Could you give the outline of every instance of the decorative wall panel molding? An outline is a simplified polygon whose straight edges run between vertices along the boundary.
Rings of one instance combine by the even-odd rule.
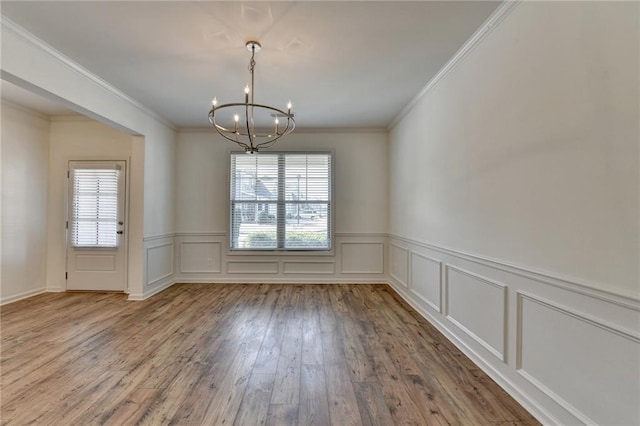
[[[333,261],[305,261],[289,260],[282,262],[284,274],[335,274],[335,265]]]
[[[340,241],[340,261],[341,268],[340,272],[344,274],[380,274],[384,273],[384,243],[379,241]]]
[[[629,308],[640,312],[640,299],[632,296],[610,292],[599,288],[596,284],[579,281],[570,277],[555,275],[498,259],[486,257],[426,242],[389,234],[390,242],[398,244],[402,242],[416,248],[421,248],[459,259],[485,266],[544,284],[573,292],[591,298],[595,298],[606,302],[613,303],[625,308]]]
[[[408,287],[409,279],[409,252],[407,248],[396,244],[390,244],[389,255],[390,261],[389,274],[403,286]]]
[[[442,312],[442,270],[443,262],[433,258],[416,252],[411,252],[410,263],[411,267],[410,276],[411,277],[410,286],[414,294],[426,303],[430,307],[438,312]]]
[[[506,286],[459,268],[448,265],[445,268],[446,272],[445,289],[446,297],[445,312],[448,319],[495,356],[501,360],[506,361],[505,347],[506,343],[506,316],[507,302],[506,298],[507,290]]]
[[[353,234],[341,233],[334,236],[334,250],[327,252],[300,251],[290,252],[245,252],[228,250],[226,233],[212,232],[181,232],[174,235],[178,248],[175,260],[177,273],[175,278],[177,282],[273,282],[326,283],[346,282],[355,283],[388,282],[385,274],[386,238],[380,234],[357,233]]]
[[[184,242],[180,242],[180,273],[217,273],[221,272],[221,243],[213,241],[200,241]]]
[[[426,318],[519,402],[545,424],[640,424],[637,402],[640,396],[640,301],[623,295],[617,295],[498,261],[390,235],[388,244],[407,248],[409,255],[409,289],[396,279],[399,274],[389,274],[389,283],[405,300]],[[436,296],[424,297],[427,292],[437,288],[430,286],[428,290],[421,286],[431,275],[436,283],[439,268],[442,276],[442,312],[436,311],[430,302]],[[386,261],[391,269],[391,254]]]
[[[230,274],[277,274],[279,270],[279,263],[275,261],[271,262],[267,261],[258,261],[245,260],[241,261],[227,261],[227,268],[226,272]]]
[[[637,405],[640,400],[640,338],[637,333],[608,324],[591,316],[526,293],[517,292],[518,328],[516,367],[520,375],[585,423],[610,424],[640,424],[640,412]]]
[[[171,278],[174,273],[174,245],[173,241],[162,243],[147,247],[146,248],[146,286],[152,286],[163,280]]]

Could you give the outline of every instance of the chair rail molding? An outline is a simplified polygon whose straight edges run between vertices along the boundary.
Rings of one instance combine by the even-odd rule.
[[[637,404],[640,395],[640,299],[605,291],[562,277],[557,277],[521,266],[399,236],[388,235],[389,248],[397,246],[408,252],[408,262],[399,262],[407,271],[393,271],[392,256],[388,256],[389,283],[403,298],[543,423],[564,424],[578,423],[597,424],[639,424],[640,420]],[[590,392],[590,377],[598,382],[600,393]],[[441,309],[435,304],[441,283]],[[409,287],[396,278],[409,276]]]

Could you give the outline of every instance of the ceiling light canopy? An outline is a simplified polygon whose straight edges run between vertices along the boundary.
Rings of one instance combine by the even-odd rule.
[[[217,99],[213,99],[211,109],[209,113],[209,120],[219,134],[225,138],[241,146],[247,153],[252,154],[263,148],[269,148],[280,138],[291,133],[295,127],[294,115],[291,110],[293,104],[289,101],[286,111],[270,106],[254,103],[254,86],[255,54],[261,50],[261,45],[256,41],[248,41],[245,46],[251,53],[251,59],[249,63],[249,69],[251,77],[251,83],[244,88],[244,102],[236,103],[230,103],[219,105]]]

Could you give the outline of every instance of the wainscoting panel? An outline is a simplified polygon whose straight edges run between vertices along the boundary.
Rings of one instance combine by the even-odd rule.
[[[384,243],[379,241],[344,241],[340,243],[341,259],[341,273],[346,274],[382,274],[384,271]]]
[[[599,424],[608,424],[615,417],[620,424],[640,424],[638,404],[640,400],[640,389],[638,382],[640,375],[640,338],[631,332],[607,325],[586,315],[531,295],[518,293],[519,322],[518,372],[546,394],[562,403],[564,407],[585,422],[594,421]],[[596,402],[593,396],[596,391],[599,396]]]
[[[227,261],[227,273],[232,274],[277,274],[279,270],[279,266],[278,262],[272,261],[273,262],[246,260],[240,261]]]
[[[177,274],[174,282],[247,283],[272,282],[277,283],[326,283],[347,282],[356,283],[375,283],[388,282],[385,274],[386,234],[336,234],[334,238],[333,250],[326,252],[301,251],[297,252],[255,252],[229,251],[227,233],[179,233],[174,236],[178,249],[175,258]]]
[[[282,262],[284,274],[334,274],[335,270],[335,265],[333,261],[302,261],[290,260]]]
[[[506,286],[489,280],[464,270],[451,266],[446,266],[446,317],[459,328],[479,343],[486,349],[501,360],[505,361],[506,303]]]
[[[389,274],[398,282],[408,288],[409,262],[409,251],[404,247],[395,244],[391,244],[389,250],[390,263]]]
[[[388,257],[389,283],[402,297],[544,424],[592,424],[623,425],[640,424],[638,405],[640,398],[640,300],[599,290],[570,280],[492,259],[406,238],[390,235],[388,244],[391,254],[394,246],[405,248],[409,254],[408,288],[402,280],[403,276],[393,267],[399,256],[393,254]],[[442,291],[438,298],[438,284],[441,271]],[[442,302],[440,312],[436,308],[438,299]]]
[[[155,294],[155,290],[159,291],[167,286],[172,284],[174,276],[175,253],[174,252],[174,241],[173,236],[160,236],[162,237],[145,239],[144,243],[145,251],[145,278],[144,295]],[[136,297],[141,297],[141,295],[136,295]]]
[[[193,241],[191,242],[181,242],[180,247],[180,260],[181,258],[180,269],[180,273],[217,273],[221,272],[221,243],[210,241]]]
[[[442,262],[435,259],[416,252],[411,252],[411,271],[410,275],[411,279],[411,290],[428,305],[437,312],[441,312]]]

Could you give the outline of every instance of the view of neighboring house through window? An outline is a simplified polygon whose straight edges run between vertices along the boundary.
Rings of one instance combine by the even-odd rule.
[[[231,215],[230,248],[235,249],[268,250],[329,250],[331,246],[330,230],[331,218],[331,153],[275,153],[271,152],[251,155],[244,153],[231,153],[230,199]]]

